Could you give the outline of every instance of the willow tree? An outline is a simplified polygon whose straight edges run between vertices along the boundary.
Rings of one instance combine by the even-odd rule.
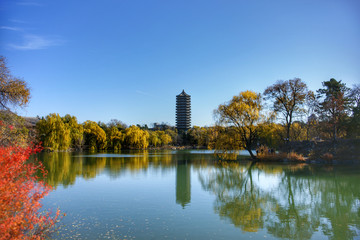
[[[215,109],[215,116],[217,119],[219,124],[223,124],[227,126],[232,126],[239,134],[242,145],[241,147],[247,150],[252,158],[252,159],[256,159],[256,157],[252,151],[254,149],[256,140],[257,140],[259,132],[259,127],[258,125],[263,119],[261,115],[262,106],[261,101],[261,94],[250,91],[245,91],[236,96],[235,96],[227,103],[220,105],[216,111]]]
[[[104,149],[106,146],[106,134],[104,130],[95,122],[89,120],[85,122],[84,121],[84,126],[85,144],[88,145],[88,146],[90,150],[97,150]]]
[[[49,115],[37,122],[36,126],[38,131],[40,140],[43,142],[43,146],[51,150],[66,150],[70,147],[71,141],[70,129],[63,121],[61,117],[57,114],[54,113]]]
[[[156,147],[161,144],[161,140],[159,138],[157,133],[155,132],[157,131],[149,131],[149,144],[152,146]]]
[[[171,136],[166,133],[164,132],[166,131],[161,131],[157,130],[159,131],[155,131],[157,135],[160,140],[160,145],[168,145],[172,140]]]
[[[63,117],[62,118],[63,122],[66,124],[70,131],[71,141],[72,147],[80,149],[83,144],[83,136],[84,130],[82,125],[78,123],[77,118],[68,114],[67,114]]]
[[[125,132],[124,141],[126,145],[130,148],[141,149],[145,149],[148,147],[149,143],[149,134],[147,131],[143,130],[138,127],[133,125],[126,129]]]
[[[149,137],[149,143],[150,145],[155,147],[160,146],[168,145],[172,140],[171,136],[164,131],[156,130],[158,131],[148,131]]]
[[[229,127],[219,126],[219,125],[215,127],[214,136],[211,140],[209,145],[211,149],[212,149],[216,150],[214,152],[215,156],[221,159],[232,160],[236,160],[238,157],[236,150],[239,150],[244,149],[244,141],[242,141],[239,133],[235,127]]]
[[[273,108],[275,112],[283,116],[285,121],[286,137],[286,142],[290,141],[290,130],[295,116],[300,113],[304,111],[304,108],[307,98],[312,92],[308,90],[307,85],[299,78],[295,78],[286,81],[282,80],[277,81],[274,85],[267,87],[264,93],[265,98],[268,99],[273,100]]]
[[[121,149],[123,140],[124,137],[122,133],[117,127],[113,126],[108,128],[107,128],[105,132],[106,132],[107,142],[107,148],[109,149],[116,150],[116,151]]]

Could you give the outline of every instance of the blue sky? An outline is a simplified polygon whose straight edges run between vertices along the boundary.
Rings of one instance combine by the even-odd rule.
[[[192,96],[192,125],[209,126],[214,122],[213,111],[218,105],[230,100],[232,96],[246,90],[261,92],[268,86],[280,79],[286,80],[298,77],[307,83],[310,89],[315,90],[321,87],[321,82],[334,78],[344,81],[349,87],[360,82],[360,0],[278,1],[259,0],[239,1],[187,0],[178,1],[134,0],[78,1],[2,0],[0,4],[0,54],[6,57],[12,73],[28,82],[31,89],[32,98],[27,108],[17,110],[19,114],[26,116],[43,116],[55,112],[61,115],[69,114],[77,116],[79,121],[91,120],[107,122],[114,117],[128,124],[149,124],[155,122],[166,122],[175,125],[175,98],[183,89]]]

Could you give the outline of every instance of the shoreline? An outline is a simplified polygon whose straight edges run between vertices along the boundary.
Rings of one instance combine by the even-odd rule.
[[[286,158],[282,159],[264,160],[259,160],[261,159],[254,160],[249,156],[237,155],[243,157],[240,159],[230,160],[218,158],[217,161],[230,162],[243,162],[243,161],[259,163],[273,163],[296,164],[308,164],[331,165],[354,164],[360,164],[360,159],[335,159],[327,160],[319,158],[313,159],[308,158],[310,157],[304,157],[305,160],[290,160]],[[152,147],[145,149],[121,149],[117,151],[111,150],[106,150],[92,151],[84,149],[77,149],[59,150],[53,151],[49,149],[44,149],[40,152],[53,153],[66,152],[70,153],[83,152],[96,152],[100,153],[102,152],[115,153],[123,151],[146,151],[169,150],[210,150],[205,147],[191,146],[172,146]]]

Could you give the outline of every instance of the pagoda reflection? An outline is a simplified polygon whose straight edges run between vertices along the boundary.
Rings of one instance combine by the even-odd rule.
[[[190,203],[191,199],[191,168],[190,164],[187,163],[187,161],[178,161],[176,172],[176,203],[181,205],[183,208]]]

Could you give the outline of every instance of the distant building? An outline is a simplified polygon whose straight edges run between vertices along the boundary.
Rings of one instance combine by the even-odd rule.
[[[156,123],[156,122],[152,124],[153,126],[153,127],[149,129],[155,131],[157,130],[164,131],[168,129],[170,129],[174,130],[174,127],[167,123]]]
[[[176,128],[179,130],[184,130],[184,131],[188,130],[191,126],[191,96],[187,94],[183,90],[180,94],[176,96]]]

